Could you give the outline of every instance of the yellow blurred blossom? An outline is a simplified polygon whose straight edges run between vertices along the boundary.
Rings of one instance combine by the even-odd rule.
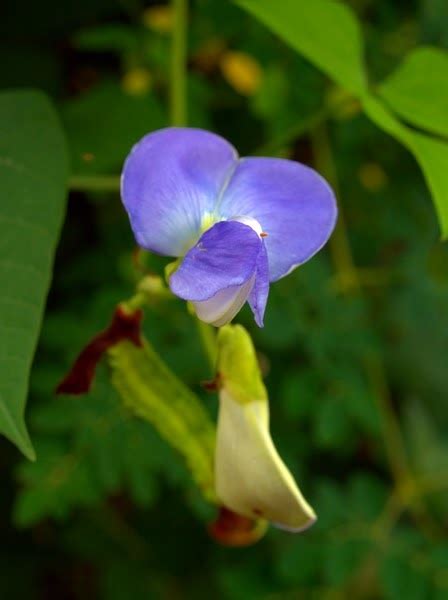
[[[358,173],[359,178],[361,183],[364,187],[370,191],[374,192],[378,191],[382,189],[386,186],[387,182],[387,176],[385,172],[379,163],[369,162],[361,166]]]
[[[136,96],[145,94],[150,90],[152,81],[151,73],[146,69],[140,67],[136,67],[126,72],[121,81],[122,88],[125,93]]]
[[[260,87],[262,79],[262,69],[258,62],[252,57],[244,52],[234,51],[226,51],[221,58],[220,65],[223,76],[230,86],[242,95],[249,96],[253,95]]]
[[[171,5],[163,5],[161,6],[153,6],[146,9],[143,13],[143,18],[142,16],[143,23],[147,28],[158,33],[163,33],[163,34],[171,32],[173,24],[173,13]]]

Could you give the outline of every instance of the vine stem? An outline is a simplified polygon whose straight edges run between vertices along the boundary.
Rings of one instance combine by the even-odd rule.
[[[409,468],[403,439],[398,421],[393,408],[384,367],[380,356],[376,355],[365,356],[365,369],[377,402],[377,407],[380,415],[388,461],[396,486],[402,493],[406,493],[413,478]],[[346,294],[353,294],[365,302],[366,300],[362,286],[352,254],[348,236],[344,213],[339,204],[339,211],[338,222],[329,244],[332,259],[341,284],[342,291]],[[313,130],[311,138],[317,168],[328,180],[339,198],[339,185],[336,166],[329,139],[326,125],[321,123]]]
[[[310,114],[296,123],[291,127],[280,134],[272,140],[254,149],[251,154],[257,156],[269,156],[277,154],[281,149],[289,145],[293,141],[298,139],[324,121],[331,115],[333,108],[329,106],[325,106],[325,107]]]
[[[175,10],[175,22],[173,34],[171,65],[170,96],[171,126],[182,126],[187,124],[186,95],[186,65],[187,61],[186,48],[186,0],[173,0],[173,7],[180,3],[184,5],[184,10],[179,13]],[[328,104],[323,108],[317,110],[296,123],[290,128],[281,133],[277,137],[263,145],[253,149],[251,155],[265,156],[276,155],[281,149],[286,147],[294,141],[316,129],[316,127],[328,119],[337,108],[345,106],[343,102]],[[74,175],[69,180],[69,188],[73,191],[120,191],[120,175],[93,175]]]
[[[187,122],[186,93],[186,85],[187,77],[186,73],[187,59],[187,30],[188,0],[172,0],[173,16],[172,46],[171,53],[170,92],[170,120],[172,126],[185,126]],[[69,189],[73,191],[120,191],[120,176],[82,175],[77,175],[70,178],[68,184]]]
[[[119,191],[120,187],[120,175],[76,175],[69,178],[68,186],[71,191]]]
[[[195,316],[198,333],[202,343],[203,349],[208,361],[211,373],[214,374],[216,370],[217,359],[218,351],[216,334],[212,326],[202,321],[197,317]]]
[[[408,509],[417,525],[427,538],[432,540],[436,537],[432,521],[422,501],[422,494],[432,492],[432,481],[427,480],[419,490],[419,482],[415,477],[410,467],[399,422],[394,410],[382,357],[375,353],[371,353],[364,358],[365,371],[375,397],[383,434],[386,455],[394,484],[392,494],[382,513],[372,527],[372,535],[381,548],[385,544],[393,528],[403,511]],[[344,212],[339,204],[339,216],[337,225],[329,244],[332,261],[339,280],[341,292],[347,295],[352,294],[367,303],[364,290],[351,250]],[[339,197],[339,184],[336,166],[328,134],[326,123],[320,121],[312,132],[311,139],[316,167],[321,174],[326,177]],[[359,593],[359,589],[365,589],[367,580],[368,585],[374,585],[376,568],[377,550],[370,552],[342,592],[342,597]]]
[[[170,98],[171,126],[185,126],[187,122],[186,95],[186,86],[187,78],[186,74],[187,52],[187,19],[188,11],[187,0],[172,0],[172,5],[174,17],[173,24],[171,59]]]
[[[186,126],[188,121],[187,112],[187,30],[188,8],[188,0],[172,0],[172,5],[174,16],[172,39],[171,62],[170,99],[171,126]],[[207,359],[212,372],[214,372],[216,365],[217,348],[215,332],[211,326],[201,321],[195,316],[198,333]]]
[[[296,124],[294,127],[283,133],[277,138],[268,143],[253,150],[252,155],[274,155],[278,153],[279,149],[291,143],[291,141],[299,138],[308,133],[330,115],[330,109],[323,109],[315,112]],[[75,175],[70,178],[68,183],[70,191],[107,191],[118,192],[120,188],[120,175],[93,175]],[[187,125],[186,104],[184,94],[186,90],[184,84],[179,85],[177,71],[180,65],[186,64],[174,59],[174,45],[173,43],[172,72],[173,79],[170,84],[171,92],[171,98],[170,102],[172,115],[171,120],[172,125]],[[185,74],[181,75],[181,82]],[[174,63],[176,63],[176,69],[174,69]]]

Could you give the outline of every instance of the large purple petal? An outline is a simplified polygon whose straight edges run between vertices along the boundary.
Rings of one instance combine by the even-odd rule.
[[[169,128],[157,131],[146,136],[133,148],[125,163],[122,179],[122,199],[129,216],[137,242],[143,247],[163,255],[180,256],[196,241],[200,233],[203,218],[212,212],[217,201],[236,165],[237,151],[223,138],[203,130],[186,128]]]
[[[270,280],[275,281],[289,273],[292,269],[308,260],[326,243],[335,225],[337,214],[337,209],[334,194],[327,183],[320,175],[310,168],[294,161],[272,158],[245,158],[240,160],[237,167],[219,204],[219,213],[227,219],[235,215],[245,215],[256,219],[267,234],[265,241],[269,262]]]
[[[186,300],[195,301],[203,301],[211,298],[220,291],[235,286],[240,286],[249,280],[255,273],[262,242],[258,235],[252,228],[237,221],[224,221],[216,224],[204,233],[196,244],[188,251],[177,270],[170,276],[170,287],[174,294]]]
[[[255,318],[256,323],[259,327],[263,327],[263,320],[269,292],[269,268],[267,252],[263,242],[257,261],[257,265],[254,285],[249,296],[249,303]]]

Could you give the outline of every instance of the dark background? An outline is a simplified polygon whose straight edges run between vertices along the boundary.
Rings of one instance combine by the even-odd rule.
[[[215,514],[201,499],[181,461],[150,427],[127,414],[108,385],[104,368],[89,398],[55,398],[53,390],[85,342],[107,323],[116,303],[131,294],[137,276],[132,261],[133,238],[117,192],[80,191],[79,176],[118,175],[125,155],[140,135],[169,123],[167,104],[170,42],[169,15],[148,10],[153,5],[137,0],[39,1],[4,4],[0,21],[0,83],[2,87],[38,87],[51,95],[57,106],[69,140],[74,177],[43,329],[31,379],[28,418],[39,461],[31,465],[4,439],[0,439],[0,598],[34,599],[223,598],[233,600],[303,598],[448,599],[448,410],[447,406],[448,296],[447,246],[441,243],[430,197],[414,159],[349,103],[318,128],[297,138],[294,127],[340,93],[317,71],[246,14],[226,1],[196,0],[191,5],[189,28],[188,124],[214,130],[229,139],[245,155],[267,146],[268,152],[319,166],[325,158],[328,139],[337,171],[338,197],[346,225],[320,255],[272,288],[263,331],[257,330],[247,309],[238,317],[253,333],[271,397],[272,429],[276,444],[318,514],[319,522],[306,534],[296,536],[272,529],[256,547],[235,550],[218,546],[207,536],[206,525]],[[421,43],[448,48],[448,8],[445,0],[354,0],[349,2],[362,22],[372,84],[389,74],[409,50]],[[155,302],[144,319],[147,335],[171,367],[200,394],[199,382],[209,375],[197,331],[182,302]],[[147,267],[162,274],[163,260],[147,256]],[[356,271],[342,256],[348,243]],[[216,397],[203,396],[212,413],[216,412]]]

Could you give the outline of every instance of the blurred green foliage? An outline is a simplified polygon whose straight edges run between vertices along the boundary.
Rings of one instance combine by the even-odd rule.
[[[244,155],[268,148],[275,153],[327,168],[329,140],[348,237],[337,238],[322,254],[272,288],[263,331],[255,328],[247,309],[238,318],[253,334],[271,398],[272,430],[276,444],[320,518],[308,533],[296,536],[272,529],[256,547],[234,550],[219,547],[207,537],[205,525],[213,517],[177,456],[149,427],[125,412],[101,371],[92,393],[86,398],[55,398],[54,388],[86,341],[105,326],[116,303],[130,294],[137,276],[132,261],[133,238],[116,192],[82,190],[75,180],[57,258],[52,289],[31,381],[28,418],[39,461],[33,464],[21,459],[5,440],[0,440],[1,490],[0,598],[38,599],[223,598],[231,600],[334,598],[443,600],[448,597],[448,411],[447,406],[448,296],[447,247],[439,243],[437,223],[421,173],[407,151],[371,124],[354,103],[335,113],[319,130],[299,136],[301,122],[339,94],[323,75],[242,10],[228,2],[193,1],[189,25],[188,124],[214,129],[232,141]],[[147,12],[149,3],[137,0],[64,2],[57,6],[48,0],[27,5],[26,14],[7,5],[1,24],[0,86],[38,87],[53,96],[68,134],[74,176],[117,175],[128,149],[144,132],[168,124],[167,98],[170,39],[162,20]],[[441,0],[388,1],[350,0],[364,27],[369,72],[375,82],[390,74],[410,50],[422,44],[448,48],[446,3]],[[200,391],[199,382],[210,375],[197,330],[181,301],[154,302],[145,319],[146,335],[173,370],[199,393],[213,416],[217,399]],[[228,51],[247,53],[261,69],[261,82],[245,95],[221,65]],[[357,270],[338,259],[347,240]],[[164,260],[145,256],[147,268],[162,274]]]

